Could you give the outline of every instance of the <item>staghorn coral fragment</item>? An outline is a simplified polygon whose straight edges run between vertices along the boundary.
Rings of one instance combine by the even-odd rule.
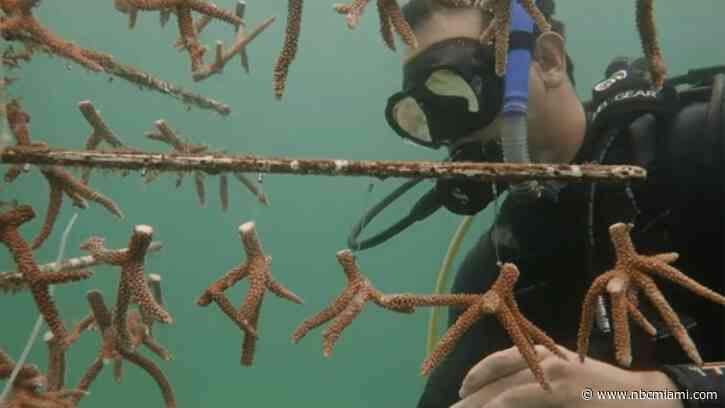
[[[377,0],[377,7],[379,20],[380,32],[384,43],[391,51],[396,51],[393,29],[392,28],[388,9],[387,8],[390,3],[389,0]],[[344,5],[336,5],[335,10],[341,14],[347,14],[349,11],[349,7],[337,7],[340,6],[346,6]]]
[[[50,285],[54,285],[86,279],[92,275],[87,271],[73,271],[50,274],[41,273],[35,261],[31,248],[17,230],[20,226],[34,218],[35,214],[31,206],[22,205],[0,214],[0,240],[8,249],[12,255],[19,271],[27,283],[38,309],[60,346],[64,348],[69,344],[68,334],[49,290]]]
[[[234,14],[217,6],[211,2],[203,0],[114,0],[114,5],[117,10],[122,13],[130,13],[134,10],[149,11],[156,11],[177,10],[182,9],[197,12],[201,14],[227,23],[236,26],[241,25],[241,20]]]
[[[308,332],[335,318],[334,322],[323,332],[323,353],[325,357],[329,357],[335,344],[346,327],[350,325],[362,310],[364,304],[370,301],[381,307],[401,313],[412,313],[415,309],[409,305],[389,303],[384,301],[382,292],[375,288],[367,278],[361,274],[351,251],[347,249],[338,252],[336,256],[339,263],[342,267],[347,279],[346,287],[338,297],[327,307],[315,315],[302,322],[294,331],[292,335],[292,341],[297,344]]]
[[[147,283],[152,293],[154,299],[157,303],[163,307],[165,306],[163,299],[161,283],[162,277],[158,274],[151,273],[147,278]],[[150,332],[152,330],[154,321],[153,316],[148,315],[141,309],[141,316],[145,325],[148,326]]]
[[[142,344],[147,346],[151,351],[160,355],[166,360],[171,359],[170,354],[154,340],[149,333],[149,329],[142,321],[141,314],[136,311],[118,310],[119,302],[113,311],[109,310],[100,291],[94,290],[87,293],[87,299],[101,336],[101,347],[98,355],[87,369],[76,388],[83,391],[88,390],[99,374],[107,364],[113,362],[113,369],[114,379],[120,383],[122,372],[122,360],[128,361],[147,372],[154,380],[160,389],[167,408],[175,408],[176,402],[172,387],[161,370],[154,362],[140,354],[137,349]],[[129,331],[130,347],[125,349],[119,342],[115,333],[117,320],[116,312],[127,316],[124,329]],[[80,402],[80,398],[75,398],[74,403]]]
[[[518,0],[519,2],[527,12],[533,20],[535,24],[541,32],[547,32],[551,30],[551,26],[547,20],[545,16],[535,3],[535,0]]]
[[[85,61],[91,61],[101,67],[101,71],[125,80],[140,87],[140,89],[150,89],[175,98],[186,104],[196,106],[202,109],[213,110],[225,117],[232,111],[228,105],[213,99],[205,97],[158,78],[133,66],[118,62],[112,55],[88,49],[72,46],[76,48]],[[0,34],[7,40],[22,42],[26,48],[26,52],[17,54],[11,53],[4,53],[2,57],[2,63],[11,66],[17,66],[19,61],[28,61],[32,56],[32,50],[36,49],[52,55],[58,55],[57,50],[33,34],[19,29],[16,25],[10,26],[4,26],[0,23]],[[83,65],[83,62],[70,59]]]
[[[246,25],[244,21],[244,18],[246,10],[246,2],[243,0],[238,0],[236,4],[235,12],[236,16],[240,18],[242,22],[237,28],[238,34],[246,36]],[[242,48],[240,52],[240,61],[241,65],[247,74],[251,73],[250,72],[250,68],[248,55],[246,51],[246,48]]]
[[[538,363],[533,343],[542,344],[560,358],[567,360],[566,356],[560,351],[553,340],[544,332],[521,314],[514,297],[513,290],[520,273],[517,267],[512,263],[499,264],[500,271],[499,275],[488,291],[483,294],[419,295],[409,294],[387,295],[381,301],[393,306],[414,308],[421,306],[438,306],[445,305],[466,308],[441,339],[431,354],[422,364],[422,374],[427,375],[452,351],[458,341],[476,321],[486,314],[495,315],[521,354],[540,385],[547,391],[552,391],[544,376],[543,370]]]
[[[228,178],[226,174],[221,174],[219,177],[220,182],[219,186],[220,198],[220,202],[222,210],[226,212],[228,208],[229,200]]]
[[[85,395],[85,391],[62,389],[52,390],[47,387],[49,382],[45,375],[42,374],[36,365],[25,364],[18,370],[18,375],[12,385],[7,395],[3,395],[3,400],[0,404],[4,407],[11,408],[75,408],[77,405],[73,402],[75,398]],[[17,364],[4,350],[0,349],[0,379],[7,379]],[[44,386],[49,389],[43,390]]]
[[[246,263],[229,271],[223,276],[208,287],[196,301],[197,305],[204,307],[214,302],[226,316],[242,330],[247,334],[257,337],[256,330],[248,320],[242,317],[229,300],[224,293],[224,291],[246,276],[248,272]]]
[[[92,71],[102,71],[103,67],[96,61],[84,54],[83,49],[72,43],[66,41],[40,24],[35,18],[32,13],[32,8],[39,2],[30,3],[26,1],[12,0],[1,0],[0,7],[6,15],[3,19],[3,23],[0,27],[0,31],[4,37],[12,36],[13,33],[21,33],[27,35],[35,42],[39,43],[53,54],[73,61]]]
[[[197,305],[206,306],[213,302],[237,325],[244,331],[245,335],[242,345],[242,353],[240,361],[242,365],[249,366],[253,363],[257,337],[257,327],[264,296],[267,289],[277,296],[298,304],[302,304],[303,300],[283,285],[274,279],[270,271],[271,257],[265,256],[258,238],[254,222],[246,222],[239,227],[240,236],[247,259],[241,264],[228,272],[208,287],[197,300]],[[236,311],[223,293],[243,278],[249,278],[250,286],[240,309]]]
[[[200,172],[194,172],[194,183],[197,197],[200,207],[204,208],[206,205],[206,201],[205,186],[204,182],[206,177],[204,173]]]
[[[247,188],[257,199],[260,203],[266,206],[269,206],[269,199],[263,191],[259,187],[256,183],[248,178],[245,174],[241,173],[234,173],[235,178]]]
[[[196,34],[199,35],[208,25],[212,21],[211,17],[204,15],[197,19],[194,23],[194,29]],[[180,50],[184,50],[185,44],[183,37],[179,37],[174,44],[174,47]]]
[[[616,223],[609,227],[610,238],[616,253],[616,261],[614,267],[601,275],[594,280],[584,299],[578,334],[577,345],[580,360],[584,360],[587,353],[595,311],[596,298],[606,292],[612,300],[615,355],[618,363],[623,366],[629,366],[632,360],[628,319],[629,315],[652,336],[656,330],[638,309],[637,293],[641,290],[657,310],[677,341],[691,360],[701,366],[703,362],[696,347],[679,318],[660,291],[650,274],[667,279],[690,290],[696,295],[725,306],[725,297],[701,285],[677,269],[669,265],[677,260],[677,253],[667,253],[650,256],[638,254],[629,235],[633,224]]]
[[[29,131],[28,124],[30,120],[30,116],[22,109],[18,100],[15,99],[2,106],[9,127],[14,138],[16,147],[25,150],[44,150],[48,148],[47,144],[43,142],[32,142]],[[17,164],[12,166],[5,174],[4,179],[5,183],[11,183],[20,175],[28,172],[28,164]]]
[[[44,386],[46,383],[46,379],[37,366],[33,364],[24,364],[19,370],[12,387],[29,388],[38,388]],[[14,359],[0,347],[0,379],[8,379],[16,366]]]
[[[243,23],[241,18],[234,13],[218,7],[212,2],[201,0],[114,0],[115,8],[122,13],[129,15],[131,28],[139,11],[164,11],[173,10],[176,14],[180,38],[175,45],[188,51],[191,63],[191,70],[195,81],[203,80],[210,75],[219,72],[224,65],[223,58],[225,54],[218,51],[216,60],[211,64],[205,66],[203,61],[206,49],[198,40],[198,35],[213,18],[230,24],[237,28]],[[238,53],[241,48],[247,42],[240,39],[232,48],[232,55]],[[195,26],[193,19],[192,12],[202,13],[202,17]],[[244,44],[239,45],[240,41]]]
[[[212,75],[221,72],[228,61],[232,59],[237,54],[244,52],[246,46],[275,21],[275,17],[270,17],[261,23],[249,33],[239,29],[235,42],[228,50],[224,50],[222,43],[219,40],[216,45],[216,52],[214,62],[202,66],[193,72],[193,78],[196,82],[207,78]]]
[[[108,197],[91,189],[80,181],[76,180],[72,175],[60,166],[41,166],[40,171],[45,178],[49,185],[50,196],[48,209],[45,222],[39,233],[34,240],[32,245],[35,250],[43,244],[50,234],[60,211],[62,204],[63,194],[67,195],[73,202],[76,207],[84,209],[87,208],[86,200],[96,202],[104,207],[115,216],[120,219],[124,218],[123,214],[119,207]]]
[[[168,124],[162,118],[154,123],[155,124],[159,132],[147,132],[146,137],[152,140],[160,141],[167,144],[172,147],[175,152],[183,154],[196,154],[204,152],[209,148],[205,145],[198,145],[184,142]]]
[[[91,237],[81,245],[81,249],[88,251],[103,263],[121,267],[121,275],[116,302],[113,324],[118,347],[125,351],[133,348],[127,325],[127,311],[130,303],[137,303],[147,316],[166,324],[174,323],[172,317],[162,306],[158,304],[148,286],[144,273],[144,259],[153,234],[153,229],[146,225],[136,225],[126,251],[106,249],[103,237]]]
[[[401,39],[409,48],[414,49],[418,48],[417,40],[412,29],[403,15],[399,5],[398,6],[397,0],[386,0],[385,6],[386,12],[389,17],[390,23]]]
[[[298,44],[301,28],[301,24],[303,5],[303,0],[288,0],[288,9],[284,40],[282,49],[276,63],[273,73],[273,87],[275,98],[281,101],[285,89],[290,66],[296,55],[298,50]]]
[[[193,144],[182,141],[182,139],[164,120],[160,119],[155,124],[159,132],[147,132],[146,137],[152,140],[160,141],[172,147],[174,153],[183,154],[200,154],[208,151],[208,146]],[[194,174],[197,197],[201,207],[204,207],[206,200],[204,182],[204,174],[200,171],[195,171]],[[184,172],[177,172],[177,189],[180,185],[184,176]]]
[[[359,19],[362,15],[366,6],[370,0],[353,0],[348,9],[347,10],[346,18],[348,29],[356,29]]]
[[[78,106],[84,118],[93,129],[86,141],[85,150],[95,150],[100,144],[104,142],[111,146],[115,151],[124,152],[137,152],[139,150],[128,147],[118,138],[101,117],[100,114],[89,100],[79,102]],[[91,168],[83,168],[81,174],[81,181],[85,184],[89,184]]]
[[[494,39],[496,64],[496,71],[497,75],[502,76],[506,73],[509,47],[509,34],[511,19],[511,12],[512,0],[480,0],[476,1],[468,0],[439,0],[444,6],[454,8],[477,7],[492,13],[493,17],[486,28],[485,27],[480,37],[481,43],[487,43]],[[534,0],[518,0],[521,5],[534,22],[540,32],[544,33],[551,30],[551,26],[547,21],[545,16],[538,7]]]
[[[637,29],[639,33],[643,51],[647,59],[651,79],[656,89],[660,90],[663,86],[667,74],[667,68],[664,62],[661,48],[659,46],[655,21],[654,14],[653,0],[636,0],[636,21]]]
[[[49,185],[49,203],[44,223],[38,235],[33,239],[32,248],[37,249],[45,242],[51,232],[61,208],[64,194],[69,196],[77,208],[87,208],[86,200],[95,202],[102,205],[118,218],[124,218],[120,208],[109,198],[91,189],[82,183],[74,179],[72,175],[59,166],[39,166],[42,174]],[[14,100],[6,105],[7,119],[9,125],[16,140],[17,146],[34,150],[45,148],[45,143],[32,143],[29,128],[30,116],[23,111],[18,101]],[[20,173],[12,173],[16,175],[9,177],[6,173],[6,181],[11,181]]]
[[[212,153],[208,152],[208,146],[203,144],[194,144],[183,141],[181,137],[163,120],[156,121],[157,132],[147,132],[146,137],[152,140],[160,141],[172,147],[173,153],[179,155],[190,154],[194,155],[209,154],[219,155],[220,153]],[[265,205],[269,205],[269,201],[267,197],[255,183],[247,178],[243,173],[235,172],[233,175],[256,197],[259,202]],[[206,201],[205,174],[201,171],[193,171],[194,185],[198,202],[201,207],[205,207]],[[228,200],[228,191],[224,192],[228,187],[228,182],[227,177],[224,173],[220,173],[220,195],[222,203],[222,209],[226,210],[225,200]],[[180,187],[185,176],[183,171],[177,172],[176,187]],[[151,181],[161,173],[155,172],[147,171],[147,181]],[[215,170],[214,174],[219,173]]]
[[[414,49],[418,47],[416,38],[412,29],[404,17],[396,0],[377,0],[377,5],[381,35],[386,46],[395,52],[393,30],[398,34],[406,45],[412,49]],[[335,4],[334,9],[338,14],[342,14],[346,16],[347,24],[349,29],[353,29],[357,27],[358,21],[362,14],[369,0],[353,0],[352,4]]]
[[[496,63],[495,70],[498,76],[503,76],[506,72],[508,59],[509,37],[509,33],[511,22],[511,1],[498,0],[494,5],[494,14],[496,23],[495,30],[495,57]]]

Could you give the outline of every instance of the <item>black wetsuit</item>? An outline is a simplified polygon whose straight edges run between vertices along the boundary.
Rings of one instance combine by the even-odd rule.
[[[632,238],[639,253],[679,252],[681,258],[673,265],[699,282],[720,293],[725,293],[725,123],[708,120],[709,103],[695,103],[685,107],[676,115],[657,122],[652,115],[642,116],[629,126],[609,133],[588,131],[575,163],[600,162],[606,164],[638,164],[648,169],[647,182],[632,182],[630,195],[625,185],[597,184],[592,208],[595,244],[589,252],[588,225],[591,184],[568,184],[557,193],[527,204],[508,199],[501,207],[497,226],[485,233],[466,257],[455,279],[452,292],[481,293],[487,290],[498,274],[494,237],[498,241],[501,260],[514,262],[521,271],[517,298],[523,313],[558,342],[574,350],[583,297],[593,278],[613,266],[614,255],[607,231],[608,226],[617,222],[635,222]],[[458,390],[467,371],[485,356],[513,345],[496,319],[487,316],[473,326],[460,340],[452,353],[431,374],[418,406],[422,408],[447,408],[458,400]],[[700,374],[684,368],[660,366],[690,363],[683,351],[641,295],[641,309],[658,329],[657,341],[652,340],[632,323],[633,367],[663,368],[682,389],[696,386],[720,390],[720,401],[708,401],[712,405],[685,403],[687,407],[723,406],[725,399],[725,375],[709,372],[706,383],[698,383]],[[705,362],[725,360],[725,307],[707,301],[656,277],[657,284],[685,323]],[[596,325],[591,337],[590,356],[615,364],[611,335],[597,330]],[[449,325],[462,311],[451,309]]]

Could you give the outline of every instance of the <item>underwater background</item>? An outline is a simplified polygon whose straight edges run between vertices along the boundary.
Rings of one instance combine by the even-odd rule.
[[[147,185],[137,173],[123,178],[95,170],[90,184],[116,201],[127,217],[119,222],[96,204],[81,212],[69,238],[66,257],[86,255],[77,248],[89,235],[104,235],[110,248],[125,247],[135,224],[150,224],[165,247],[147,257],[146,272],[162,275],[165,303],[175,320],[172,326],[157,325],[154,334],[176,357],[170,362],[157,361],[173,385],[179,407],[414,407],[426,379],[418,374],[423,360],[429,309],[423,307],[411,316],[392,313],[369,304],[342,336],[329,359],[322,357],[322,327],[311,332],[298,345],[291,344],[290,335],[299,323],[328,305],[344,287],[345,278],[334,254],[345,247],[350,228],[367,208],[401,183],[400,178],[381,181],[366,178],[265,175],[263,187],[272,204],[266,208],[231,178],[230,209],[225,213],[220,210],[217,176],[206,177],[207,207],[199,208],[190,176],[177,191],[173,173]],[[304,8],[300,49],[291,69],[283,101],[273,99],[272,69],[282,44],[287,7],[284,1],[248,1],[246,19],[249,28],[274,15],[278,21],[247,47],[252,71],[247,76],[235,60],[222,73],[197,84],[192,81],[186,55],[170,47],[178,35],[174,20],[160,30],[157,13],[140,13],[136,28],[129,32],[127,17],[115,11],[111,1],[45,1],[34,11],[37,18],[55,32],[81,46],[111,53],[118,59],[178,85],[232,105],[228,118],[194,108],[189,111],[178,101],[99,74],[88,73],[76,65],[41,54],[9,75],[21,79],[9,88],[9,95],[20,98],[31,117],[32,137],[66,148],[82,148],[90,129],[77,108],[78,101],[91,100],[109,126],[128,145],[150,151],[166,151],[167,146],[142,137],[161,118],[190,141],[228,152],[308,158],[440,160],[445,153],[417,148],[402,142],[385,124],[383,111],[387,98],[400,87],[400,56],[383,47],[373,4],[369,6],[356,31],[347,30],[344,18],[332,12],[332,1],[307,1]],[[302,306],[266,295],[258,330],[260,334],[253,367],[239,366],[241,333],[216,307],[200,308],[193,302],[208,285],[245,258],[236,228],[253,219],[266,254],[273,256],[273,276],[305,300]],[[557,17],[567,24],[568,50],[575,62],[578,95],[586,99],[612,56],[638,56],[642,53],[634,24],[634,1],[557,0]],[[386,243],[356,255],[362,272],[382,291],[428,293],[434,289],[435,276],[460,217],[442,210]],[[725,3],[719,0],[679,1],[654,2],[660,41],[671,76],[691,68],[725,63]],[[137,367],[126,364],[123,384],[115,384],[109,369],[103,370],[81,407],[160,407],[164,404],[155,382]],[[0,296],[0,346],[17,358],[38,315],[29,293]],[[95,267],[96,277],[56,288],[56,300],[68,326],[88,314],[85,292],[101,288],[108,304],[114,300],[119,271],[113,267]],[[0,192],[0,200],[15,199],[35,206],[38,217],[20,230],[27,239],[36,235],[47,208],[47,185],[36,169]],[[99,336],[89,332],[70,350],[67,383],[74,386],[98,352]],[[400,218],[431,184],[425,181],[370,225],[374,232]],[[35,255],[40,264],[54,260],[63,229],[76,209],[66,202],[50,240]],[[492,222],[491,208],[477,216],[456,263]],[[234,36],[228,26],[212,23],[200,38],[208,46],[218,39],[228,42]],[[27,361],[46,365],[46,348],[40,339]],[[246,280],[226,292],[237,306],[246,293]],[[0,272],[16,269],[7,250],[0,250]],[[217,0],[219,7],[232,8],[233,0]]]

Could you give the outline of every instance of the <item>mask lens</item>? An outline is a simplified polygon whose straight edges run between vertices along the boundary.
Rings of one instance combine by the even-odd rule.
[[[433,94],[439,96],[458,97],[462,98],[466,101],[468,112],[474,113],[479,111],[478,97],[467,81],[457,73],[451,70],[445,69],[433,72],[428,78],[425,83],[426,88]]]
[[[410,95],[399,100],[392,108],[392,118],[396,125],[404,132],[406,137],[415,142],[425,145],[431,144],[432,140],[426,116],[417,101]]]

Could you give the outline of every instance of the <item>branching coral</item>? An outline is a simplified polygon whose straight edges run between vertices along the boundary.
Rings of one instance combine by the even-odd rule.
[[[43,44],[50,52],[59,56],[73,61],[92,71],[103,71],[103,67],[96,61],[85,53],[83,49],[72,43],[66,41],[44,27],[36,20],[32,13],[32,9],[38,5],[39,1],[25,0],[1,0],[0,7],[5,14],[0,20],[0,32],[5,38],[15,32],[20,32],[26,34],[36,43]]]
[[[493,41],[495,45],[496,67],[496,71],[498,75],[503,76],[506,71],[509,45],[509,33],[511,21],[511,0],[489,0],[479,1],[441,0],[442,3],[450,7],[469,7],[474,6],[479,7],[484,10],[488,10],[492,17],[487,27],[482,32],[480,38],[481,42],[487,43]],[[536,5],[534,0],[518,0],[534,21],[538,28],[542,32],[548,32],[551,28],[545,17]]]
[[[49,185],[49,203],[45,221],[41,230],[34,240],[32,245],[33,249],[37,249],[43,244],[50,234],[60,211],[62,204],[63,196],[67,195],[73,202],[76,207],[87,208],[86,200],[95,202],[103,206],[119,219],[124,217],[119,207],[109,198],[93,190],[73,177],[73,176],[60,166],[40,166],[40,170]],[[32,143],[28,125],[31,117],[22,110],[18,101],[14,100],[6,105],[7,121],[16,140],[16,144],[18,148],[34,150],[38,149],[42,150],[48,147],[43,143]],[[5,182],[13,182],[22,171],[22,167],[17,165],[12,167],[5,175]]]
[[[281,100],[285,89],[290,66],[298,51],[298,43],[300,35],[303,4],[303,0],[288,0],[288,11],[284,42],[273,73],[273,86],[275,97]],[[390,49],[394,50],[393,29],[400,35],[402,40],[410,47],[417,48],[417,42],[412,30],[402,14],[396,0],[378,0],[378,8],[381,34],[384,42]],[[356,0],[351,4],[336,4],[334,8],[336,12],[346,15],[348,27],[354,30],[368,0]]]
[[[35,261],[31,248],[17,230],[20,226],[34,218],[35,214],[31,206],[22,205],[0,214],[0,240],[8,249],[12,255],[19,271],[27,283],[38,309],[45,320],[59,345],[66,348],[69,343],[69,337],[49,289],[50,285],[55,285],[89,278],[92,273],[85,271],[73,271],[54,273],[41,273]]]
[[[679,318],[660,291],[652,278],[648,274],[654,275],[667,279],[688,289],[698,296],[725,306],[725,297],[701,285],[677,269],[669,265],[677,260],[678,253],[665,253],[652,256],[639,255],[636,251],[628,232],[634,227],[630,224],[617,223],[609,227],[610,237],[616,252],[616,262],[613,268],[595,279],[586,295],[582,308],[582,314],[578,336],[578,352],[582,361],[586,355],[595,312],[597,297],[606,292],[610,296],[612,303],[612,315],[614,323],[614,340],[616,359],[620,365],[629,366],[632,360],[628,319],[630,317],[652,336],[656,333],[654,327],[638,309],[638,292],[642,291],[659,313],[687,355],[698,365],[702,366],[703,362],[696,347]]]
[[[95,236],[90,238],[82,244],[81,249],[91,252],[94,257],[107,264],[121,267],[121,276],[117,296],[113,322],[117,346],[124,350],[133,350],[131,337],[127,325],[127,311],[130,303],[137,303],[145,315],[163,323],[169,324],[173,322],[171,315],[156,301],[144,275],[144,259],[153,234],[153,229],[146,225],[137,225],[134,229],[127,250],[112,250],[105,248],[105,239]]]
[[[246,255],[246,261],[231,270],[207,288],[198,299],[196,303],[200,306],[206,306],[214,301],[224,313],[246,333],[242,346],[241,364],[247,366],[252,365],[256,346],[259,317],[264,296],[267,290],[282,298],[301,305],[303,300],[279,282],[273,279],[270,268],[271,257],[265,256],[253,222],[246,222],[239,227],[240,236]],[[249,278],[250,286],[242,306],[237,312],[223,292],[245,277]]]
[[[395,50],[393,34],[393,30],[399,35],[404,43],[409,47],[413,49],[418,47],[416,38],[410,26],[403,16],[396,0],[378,0],[377,4],[380,27],[380,31],[384,42],[389,49]],[[349,29],[355,29],[360,19],[369,0],[353,0],[352,4],[334,4],[334,10],[338,13],[346,16],[347,25]]]
[[[167,408],[172,408],[177,406],[172,388],[166,377],[158,366],[151,360],[140,354],[137,349],[142,344],[167,361],[171,358],[170,354],[151,337],[148,326],[143,323],[141,316],[138,312],[134,311],[127,314],[127,302],[117,302],[116,307],[112,312],[106,307],[101,291],[93,290],[86,295],[92,311],[92,316],[101,337],[101,349],[98,356],[88,368],[82,377],[77,387],[78,391],[86,391],[101,372],[104,366],[110,362],[114,362],[114,377],[117,382],[121,382],[122,370],[122,360],[128,361],[147,372],[159,386]],[[120,343],[116,324],[118,315],[128,316],[123,327],[130,333],[130,342],[126,348]],[[81,398],[76,398],[76,404]]]
[[[160,141],[171,146],[173,150],[173,154],[185,155],[187,154],[196,155],[204,153],[209,154],[207,145],[194,144],[183,141],[181,137],[163,120],[157,120],[156,125],[158,132],[147,132],[146,137],[150,139]],[[247,176],[240,172],[235,172],[234,176],[263,204],[268,206],[269,202],[266,196]],[[206,202],[205,185],[205,174],[201,171],[194,171],[194,182],[198,200],[200,205],[204,207]],[[226,174],[220,173],[220,198],[222,209],[226,211],[228,207],[228,182]],[[185,175],[182,171],[177,173],[176,188],[180,187],[183,181]],[[149,171],[146,178],[147,182],[153,181],[159,173]]]
[[[6,15],[0,16],[0,33],[5,40],[20,41],[25,47],[25,51],[18,53],[11,52],[2,56],[2,64],[11,67],[17,67],[19,61],[26,61],[31,58],[34,50],[39,50],[71,60],[92,71],[107,73],[126,80],[147,89],[152,89],[179,99],[188,104],[192,104],[204,109],[212,109],[223,115],[229,114],[231,110],[227,105],[191,92],[165,81],[159,79],[132,66],[119,63],[111,55],[80,47],[63,39],[40,24],[32,13],[32,9],[40,2],[29,0],[0,0],[0,9]]]
[[[194,73],[192,78],[196,81],[200,81],[216,73],[221,72],[227,62],[233,58],[236,54],[244,55],[245,46],[253,40],[275,21],[275,17],[270,17],[261,23],[249,33],[243,30],[238,30],[237,36],[234,44],[228,49],[224,51],[223,44],[217,40],[215,58],[213,62],[202,66]],[[248,63],[243,62],[243,66],[248,72],[249,68]],[[247,61],[247,57],[242,57],[242,61]]]
[[[288,0],[288,10],[284,41],[282,49],[276,63],[273,74],[273,86],[274,94],[277,99],[281,99],[285,89],[290,66],[296,56],[298,49],[298,45],[301,28],[301,24],[303,5],[303,0]]]
[[[193,25],[192,10],[211,17],[216,18],[234,25],[238,25],[242,22],[233,14],[216,6],[210,2],[198,0],[114,0],[115,9],[129,16],[129,26],[133,29],[138,11],[163,11],[168,10],[176,13],[179,31],[184,45],[190,56],[192,72],[197,72],[203,64],[203,57],[206,50],[199,42]]]
[[[51,367],[47,377],[41,373],[36,365],[25,364],[19,369],[19,374],[11,386],[11,390],[6,400],[2,402],[2,408],[75,408],[75,400],[83,396],[85,392],[81,390],[62,389],[62,385],[54,384],[48,379],[55,375],[50,373]],[[17,364],[5,351],[0,348],[0,379],[7,379]]]
[[[502,264],[500,275],[487,292],[482,295],[478,294],[431,295],[397,294],[385,295],[373,286],[360,272],[351,251],[344,250],[337,253],[338,262],[342,265],[348,281],[344,290],[330,305],[319,313],[307,319],[296,328],[292,335],[292,341],[297,342],[311,330],[335,318],[334,322],[323,332],[323,353],[327,358],[331,353],[334,345],[344,330],[361,312],[365,303],[371,301],[382,308],[403,313],[413,313],[418,306],[444,306],[463,307],[467,309],[449,329],[423,364],[422,373],[427,374],[451,352],[457,342],[473,324],[485,314],[492,314],[497,317],[523,356],[538,381],[544,389],[551,390],[537,361],[533,342],[542,344],[558,356],[566,359],[553,340],[540,329],[522,315],[513,296],[513,289],[520,273],[514,264]]]
[[[115,9],[129,16],[129,27],[134,28],[138,11],[158,11],[162,13],[161,21],[163,25],[172,12],[176,14],[180,36],[176,46],[187,50],[189,54],[193,79],[199,81],[207,78],[213,74],[221,72],[225,64],[234,56],[243,52],[246,45],[269,26],[273,22],[274,18],[267,19],[248,34],[243,30],[238,29],[243,25],[243,17],[244,7],[237,7],[236,14],[220,8],[211,2],[200,0],[114,0]],[[221,42],[217,42],[215,59],[212,63],[204,64],[204,56],[207,49],[198,41],[198,34],[210,23],[213,18],[231,24],[237,28],[237,35],[234,43],[228,50],[224,50]],[[192,10],[202,15],[195,24],[192,15]],[[242,57],[246,62],[245,53]]]
[[[41,273],[46,274],[60,273],[74,271],[79,271],[99,264],[102,262],[91,255],[67,259],[59,262],[53,262],[37,266]],[[0,292],[12,294],[28,289],[27,282],[21,272],[0,272]],[[147,253],[158,251],[162,248],[162,243],[158,241],[153,241],[148,248]],[[152,290],[154,290],[154,285],[150,283]],[[122,251],[128,251],[128,249],[122,249]]]
[[[115,134],[109,127],[102,118],[91,102],[87,100],[79,102],[78,106],[83,116],[92,128],[92,130],[86,141],[85,150],[96,150],[99,145],[104,142],[110,146],[114,151],[121,152],[136,152],[139,150],[126,146]],[[90,177],[90,168],[83,169],[81,179],[84,184],[88,184]]]
[[[298,342],[310,331],[335,318],[335,321],[323,332],[323,353],[327,358],[331,355],[332,349],[346,327],[350,325],[362,310],[365,303],[371,301],[380,307],[403,313],[412,313],[414,308],[406,305],[398,305],[383,301],[383,293],[376,289],[366,277],[360,273],[359,268],[350,250],[341,250],[336,255],[338,262],[342,267],[347,279],[347,283],[345,288],[332,304],[317,314],[303,321],[294,331],[292,335],[293,342]]]
[[[501,77],[506,71],[509,43],[509,32],[511,20],[511,8],[512,0],[438,0],[444,6],[453,8],[466,7],[477,7],[489,11],[492,16],[490,23],[483,31],[480,38],[482,42],[494,42],[496,50],[496,71]],[[667,73],[667,69],[662,56],[662,52],[658,44],[653,7],[654,0],[636,0],[636,22],[644,53],[647,58],[652,81],[658,90],[662,87]],[[517,0],[533,19],[540,32],[548,32],[552,27],[547,21],[544,15],[533,0]]]
[[[654,0],[637,0],[636,5],[636,17],[637,27],[640,37],[644,53],[647,58],[651,79],[657,89],[662,88],[667,72],[667,68],[663,60],[663,55],[658,43],[653,6]]]
[[[542,344],[560,358],[567,359],[557,347],[554,341],[521,313],[515,300],[513,290],[519,275],[519,269],[512,263],[500,264],[500,275],[485,294],[422,295],[404,294],[386,296],[381,300],[391,306],[411,309],[421,306],[444,306],[465,307],[466,309],[441,339],[431,354],[424,362],[422,368],[423,374],[427,374],[441,362],[453,349],[458,341],[474,323],[484,315],[489,314],[495,315],[522,355],[539,383],[544,389],[550,391],[551,389],[537,360],[534,343]]]

